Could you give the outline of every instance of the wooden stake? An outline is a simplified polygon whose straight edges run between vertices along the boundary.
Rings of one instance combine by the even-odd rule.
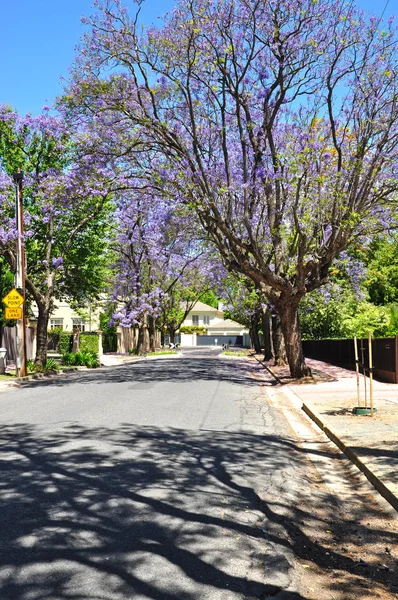
[[[356,371],[357,391],[357,401],[359,407],[360,405],[360,382],[359,371],[358,354],[357,339],[355,335],[354,338],[354,347],[355,361]]]
[[[370,401],[371,415],[372,417],[374,413],[373,404],[373,372],[372,351],[372,337],[371,332],[368,333],[369,355],[369,381],[370,397]]]
[[[364,387],[365,408],[368,408],[367,399],[367,381],[365,365],[364,352],[364,341],[365,340],[361,339],[361,361],[363,373]]]

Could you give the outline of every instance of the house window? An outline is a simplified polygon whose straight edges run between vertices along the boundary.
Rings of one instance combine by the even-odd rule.
[[[63,326],[63,320],[62,318],[60,319],[50,319],[50,330],[52,330],[56,328],[62,328]]]
[[[210,316],[203,316],[203,324],[207,326],[210,324]]]
[[[79,318],[74,318],[73,320],[72,318],[73,328],[74,329],[78,327],[81,332],[84,332],[85,330],[85,322],[83,319]]]
[[[194,326],[198,326],[199,324],[199,315],[192,315],[192,325]]]

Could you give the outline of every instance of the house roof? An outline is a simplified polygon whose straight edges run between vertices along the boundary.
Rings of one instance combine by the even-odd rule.
[[[218,309],[199,301],[198,301],[191,310],[191,312],[210,312],[208,311],[215,312],[221,312],[223,311],[218,311]]]
[[[207,327],[211,330],[216,329],[222,330],[235,329],[245,329],[245,326],[230,319],[217,319]]]
[[[238,329],[245,329],[247,328],[243,325],[230,319],[223,319],[224,312],[202,302],[198,301],[195,305],[191,310],[189,314],[193,314],[205,312],[212,312],[216,313],[216,317],[210,324],[206,326],[209,330],[217,330],[222,331]]]

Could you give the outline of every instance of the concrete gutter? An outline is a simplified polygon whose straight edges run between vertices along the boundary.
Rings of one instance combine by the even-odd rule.
[[[364,462],[351,447],[347,446],[343,440],[323,422],[323,421],[307,404],[303,402],[302,409],[318,426],[327,436],[330,440],[334,442],[345,455],[362,471],[370,482],[381,495],[398,511],[398,496],[396,492],[390,489],[390,488],[387,484],[383,482],[379,475],[374,472],[371,467]]]
[[[260,365],[264,367],[267,371],[278,383],[281,387],[281,391],[288,397],[287,390],[298,398],[301,404],[301,408],[311,419],[327,436],[350,460],[366,477],[373,486],[386,501],[398,512],[398,489],[392,483],[383,481],[383,477],[376,473],[372,465],[358,456],[357,452],[351,447],[345,443],[341,435],[332,430],[320,416],[314,412],[312,408],[307,403],[303,401],[298,392],[294,390],[287,384],[282,383],[278,376],[267,366],[263,364],[261,360],[254,355],[250,355],[255,358]]]

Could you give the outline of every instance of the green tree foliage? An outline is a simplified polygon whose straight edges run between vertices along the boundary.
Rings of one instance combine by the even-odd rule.
[[[322,289],[314,291],[300,302],[300,319],[304,339],[315,339],[356,337],[367,337],[369,330],[375,338],[398,335],[398,245],[396,237],[388,234],[374,238],[368,247],[359,246],[351,248],[349,254],[334,263],[330,271],[332,282]],[[368,268],[360,274],[359,265],[361,261]],[[356,275],[356,281],[353,282],[352,272]]]
[[[398,303],[398,234],[395,235],[379,236],[373,240],[370,246],[367,263],[368,269],[368,274],[367,289],[370,301],[377,305],[385,305],[391,303]]]
[[[342,319],[350,314],[350,308],[352,301],[352,295],[343,295],[337,292],[328,297],[320,290],[316,290],[303,298],[300,304],[300,322],[302,330],[303,339],[316,339],[339,338],[344,337],[342,323]]]
[[[303,334],[303,339],[320,339],[360,337],[367,337],[369,330],[375,338],[398,334],[398,314],[391,307],[377,306],[366,300],[358,301],[350,290],[336,291],[328,298],[319,291],[315,291],[302,300],[300,307],[300,318]]]
[[[390,322],[389,317],[389,312],[385,307],[377,306],[369,302],[363,301],[357,304],[353,313],[342,320],[343,337],[350,338],[354,336],[361,337],[367,337],[369,332],[375,337],[384,337],[388,335]]]
[[[212,307],[217,309],[218,307],[218,297],[216,293],[212,290],[206,290],[200,297],[200,301]]]
[[[18,234],[15,227],[13,196],[12,173],[20,168],[24,173],[23,199],[25,232],[24,243],[27,259],[25,284],[28,295],[38,306],[37,343],[36,361],[42,364],[46,363],[48,320],[54,305],[54,299],[67,299],[70,303],[83,304],[98,297],[103,290],[107,271],[107,249],[113,195],[117,186],[115,172],[95,155],[88,136],[72,132],[61,119],[53,117],[47,111],[38,117],[21,117],[4,106],[0,106],[0,218],[6,225],[0,238],[0,253],[13,271],[16,267],[15,244]]]
[[[1,325],[6,326],[6,320],[4,315],[4,311],[5,305],[1,301],[2,298],[13,288],[14,282],[14,276],[5,260],[0,255],[0,327]]]

